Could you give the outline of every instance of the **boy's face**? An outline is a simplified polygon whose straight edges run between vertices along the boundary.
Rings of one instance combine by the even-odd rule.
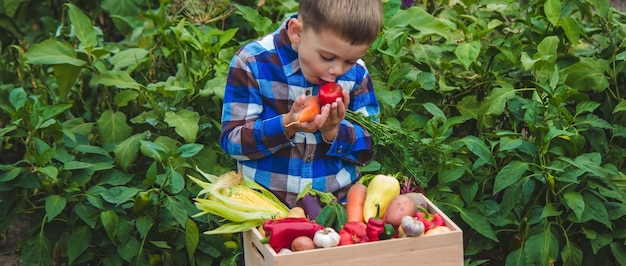
[[[298,20],[296,23],[290,23],[289,28],[291,41],[299,56],[299,61],[302,73],[309,82],[320,85],[326,82],[334,82],[337,76],[344,74],[355,64],[357,60],[363,57],[369,49],[369,45],[353,45],[328,30],[323,30],[319,34],[310,29],[302,30],[301,24]],[[298,27],[297,29],[292,27]]]

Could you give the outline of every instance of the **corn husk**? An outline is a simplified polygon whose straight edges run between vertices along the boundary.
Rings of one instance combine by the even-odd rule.
[[[193,217],[205,215],[209,213],[223,218],[228,221],[219,227],[205,232],[205,234],[213,234],[236,233],[246,231],[261,225],[267,220],[288,216],[289,208],[283,203],[272,193],[252,180],[244,178],[241,174],[233,171],[220,176],[212,175],[204,172],[198,168],[195,169],[206,179],[206,182],[192,176],[187,176],[202,188],[195,200],[195,205],[201,211]],[[241,202],[230,198],[224,194],[230,189],[246,189],[261,196],[263,200],[269,203],[268,207],[255,204]]]

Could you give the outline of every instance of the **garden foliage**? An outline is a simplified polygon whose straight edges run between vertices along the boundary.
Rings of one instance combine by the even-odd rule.
[[[407,188],[420,188],[463,229],[466,265],[626,265],[626,42],[626,16],[610,7],[607,0],[421,0],[405,7],[400,0],[384,1],[385,19],[381,35],[364,59],[370,68],[381,108],[380,123],[367,123],[377,145],[375,161],[362,169],[366,172],[400,173]],[[234,168],[235,162],[224,154],[218,144],[223,87],[231,57],[242,44],[274,30],[283,19],[297,10],[297,1],[133,0],[66,1],[4,0],[0,2],[0,194],[1,232],[16,219],[29,219],[31,228],[19,251],[25,265],[97,264],[110,265],[230,265],[242,263],[240,236],[201,234],[225,222],[216,216],[198,216],[192,200],[200,190],[186,175],[198,175],[195,166],[208,173],[221,174]]]

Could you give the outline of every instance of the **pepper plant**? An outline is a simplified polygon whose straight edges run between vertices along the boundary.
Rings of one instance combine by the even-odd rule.
[[[220,2],[219,10],[191,10],[177,2],[162,1],[158,3],[138,1],[104,1],[81,7],[77,3],[65,2],[53,7],[54,13],[38,10],[45,15],[50,37],[36,39],[29,43],[8,45],[3,57],[7,62],[2,72],[16,72],[17,79],[8,78],[0,90],[1,144],[2,155],[0,179],[3,220],[0,227],[3,231],[15,219],[27,218],[32,226],[20,249],[24,265],[96,264],[113,265],[169,265],[182,262],[192,265],[233,265],[242,260],[237,236],[208,236],[199,234],[221,223],[220,217],[192,217],[198,212],[191,199],[200,191],[185,176],[196,173],[195,167],[212,172],[229,171],[235,164],[221,153],[216,141],[219,135],[219,88],[223,82],[230,59],[239,44],[233,40],[237,27],[222,30],[216,26],[225,23],[223,16],[211,23],[200,24],[189,15],[218,15],[232,7],[226,2]],[[22,9],[34,5],[34,1],[23,4]],[[111,41],[114,36],[124,41]]]
[[[475,265],[487,262],[491,265],[585,265],[589,264],[622,265],[626,263],[625,230],[626,109],[624,79],[624,14],[613,10],[606,1],[570,1],[548,0],[517,1],[418,1],[404,10],[398,1],[388,1],[385,6],[386,16],[383,32],[366,61],[371,63],[379,99],[383,107],[382,124],[395,128],[405,135],[415,136],[418,141],[382,143],[389,149],[380,149],[378,159],[383,167],[392,170],[398,160],[411,163],[398,170],[425,188],[427,195],[464,229],[466,264]],[[419,146],[442,147],[434,153],[451,159],[433,165],[419,161],[432,154],[420,152]],[[419,152],[399,156],[388,151],[409,148]]]

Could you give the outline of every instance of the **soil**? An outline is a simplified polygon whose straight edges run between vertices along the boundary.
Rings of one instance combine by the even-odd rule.
[[[0,266],[15,266],[22,265],[20,259],[18,255],[18,247],[20,243],[23,239],[26,234],[29,227],[29,221],[28,217],[19,217],[14,219],[12,223],[5,232],[2,232],[0,239]]]

